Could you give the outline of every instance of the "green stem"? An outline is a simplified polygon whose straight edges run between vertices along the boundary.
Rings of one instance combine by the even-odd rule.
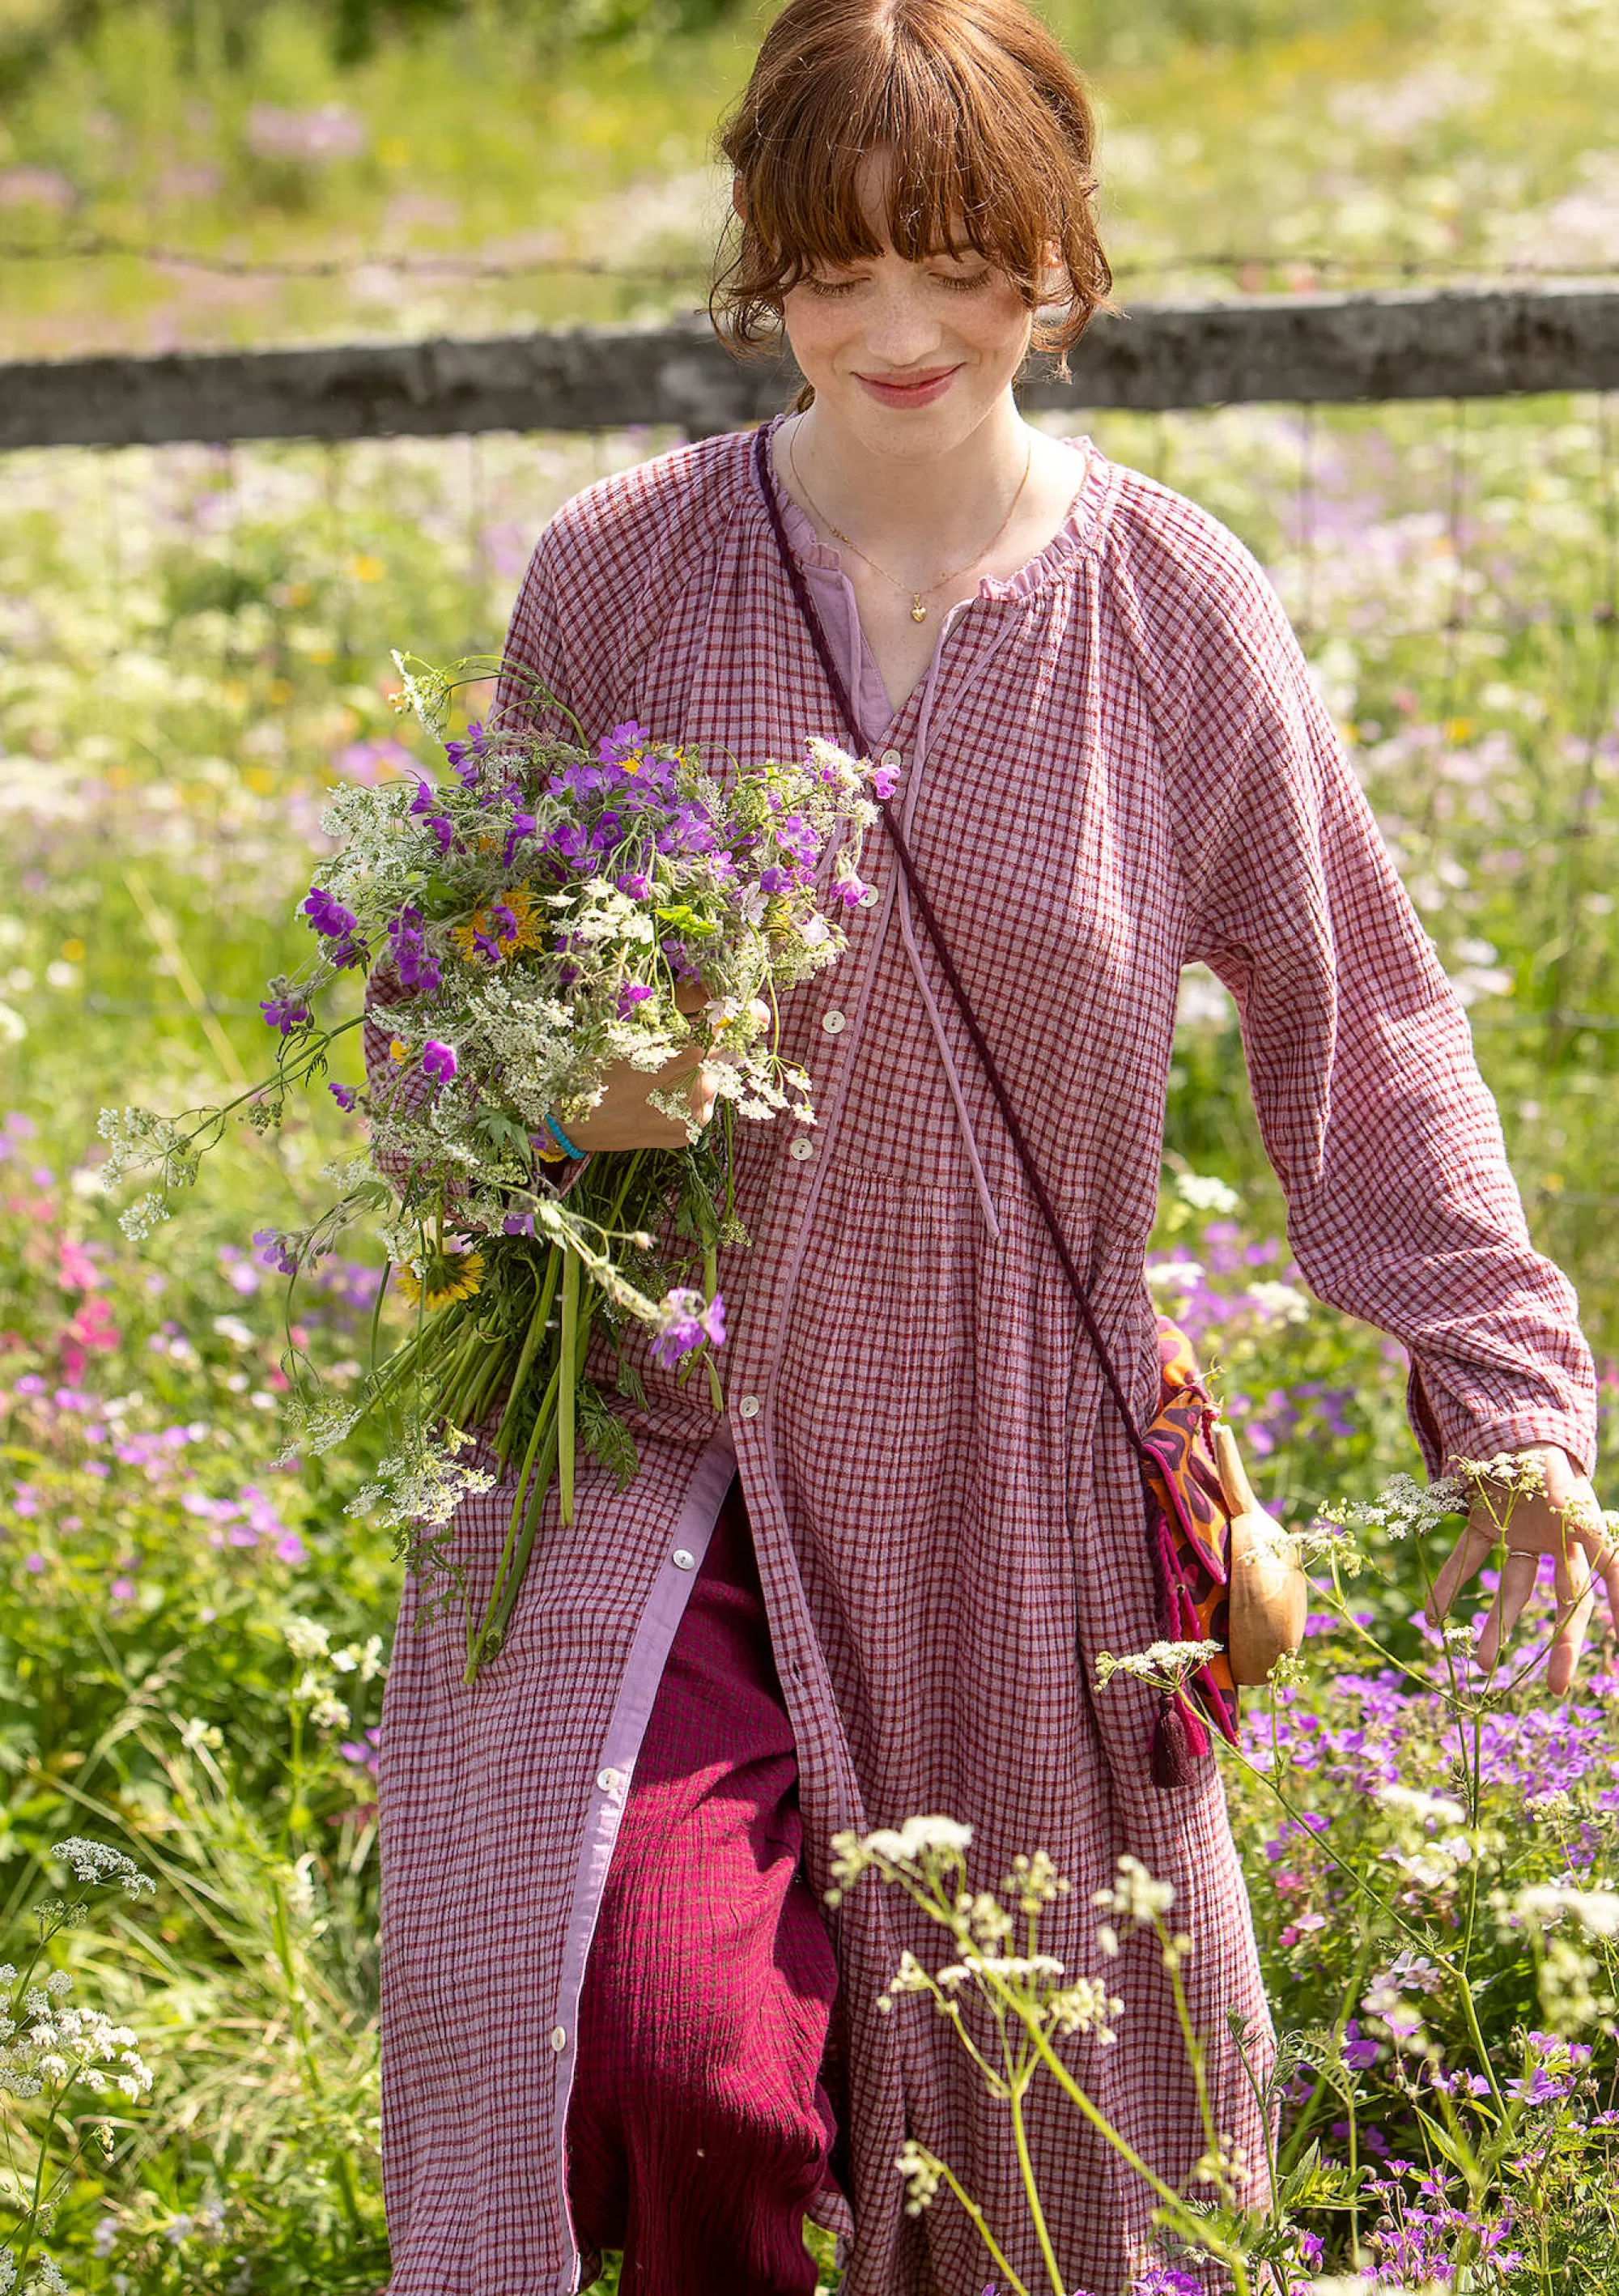
[[[492,1599],[463,1679],[471,1684],[485,1659],[498,1652],[522,1585],[531,1548],[557,1465],[557,1426],[555,1411],[549,1395],[543,1416],[543,1438],[533,1458],[526,1506],[522,1508],[500,1590]]]
[[[1361,1936],[1349,1984],[1330,2030],[1334,2047],[1340,2043],[1351,2012],[1359,1999],[1376,1939],[1374,1932]],[[1306,2100],[1280,2156],[1280,2166],[1284,2174],[1292,2168],[1307,2138],[1318,2103],[1331,2086],[1324,2072],[1318,2070],[1310,2096]]]
[[[1063,2284],[1046,2223],[1033,2169],[1022,2107],[1022,2083],[1011,2088],[1010,2109],[1013,2135],[1026,2202],[1054,2296],[1064,2296]]]
[[[304,1988],[294,1964],[287,1921],[284,1894],[278,1882],[273,1882],[274,1902],[272,1933],[287,1991],[289,2015],[306,2089],[315,2104],[323,2134],[328,2119],[324,2086],[309,2034]],[[354,2234],[359,2238],[363,2229],[348,2160],[339,2144],[328,2143],[328,2153],[346,2218]]]
[[[558,1394],[558,1470],[560,1522],[566,1528],[573,1521],[576,1454],[576,1416],[578,1367],[576,1357],[581,1268],[577,1256],[568,1253],[561,1283],[560,1365],[561,1375]]]
[[[528,1496],[519,1529],[517,1511],[522,1505],[521,1481],[495,1589],[478,1636],[471,1648],[463,1680],[473,1682],[485,1658],[498,1650],[521,1587],[546,1496],[558,1463],[558,1439],[562,1365],[560,1359],[541,1405],[524,1470]],[[587,1353],[593,1318],[588,1308],[579,1317],[575,1361],[576,1380]]]
[[[1022,2015],[1034,2049],[1059,2086],[1097,2131],[1150,2187],[1170,2212],[1180,2235],[1193,2244],[1201,2245],[1233,2268],[1242,2261],[1202,2218],[1194,2218],[1176,2192],[1148,2165],[1084,2091],[1051,2046],[1050,2040],[1013,1997],[1012,2005]],[[985,1977],[1000,1989],[993,1976],[993,1964],[986,1964]]]
[[[49,2144],[60,2112],[61,2095],[60,2091],[53,2098],[39,2138],[32,2201],[27,2211],[27,2222],[21,2232],[22,2245],[20,2256],[17,2258],[18,2284],[21,2282],[36,2234],[44,2201],[44,2178],[49,2155]]]
[[[1016,2274],[990,2232],[982,2208],[969,2196],[952,2169],[944,2161],[936,2161],[936,2165],[946,2185],[974,2226],[996,2269],[1004,2276],[1007,2283],[1007,2296],[1030,2296],[1027,2288]]]
[[[1205,2048],[1194,2030],[1179,1966],[1179,1957],[1174,1950],[1169,1932],[1161,1920],[1154,1922],[1164,1951],[1165,1966],[1170,1980],[1185,2053],[1191,2069],[1204,2134],[1206,2151],[1219,2158],[1219,2134],[1211,2108],[1207,2090]]]
[[[553,1368],[540,1402],[518,1479],[506,1537],[497,1565],[483,1623],[470,1641],[467,1681],[473,1680],[478,1659],[489,1641],[507,1585],[508,1573],[515,1567],[519,1539],[527,1523],[526,1501],[532,1496],[531,1483],[543,1447],[555,1439],[554,1406],[560,1374],[560,1362]],[[548,1487],[555,1454],[549,1452],[550,1461],[541,1488]]]
[[[371,1316],[367,1355],[368,1366],[374,1377],[377,1368],[376,1359],[383,1303],[393,1272],[392,1262],[385,1260]]]
[[[536,1355],[544,1341],[560,1271],[561,1250],[553,1243],[550,1248],[535,1308],[512,1378],[495,1444],[495,1453],[503,1470],[508,1464],[517,1427],[517,1413]]]

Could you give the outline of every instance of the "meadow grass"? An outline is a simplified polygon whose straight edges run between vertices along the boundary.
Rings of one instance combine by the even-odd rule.
[[[146,1861],[160,1889],[51,1950],[141,2035],[158,2087],[113,2118],[110,2161],[85,2120],[66,2149],[54,2245],[87,2290],[374,2289],[383,2272],[375,2101],[375,1675],[331,1659],[390,1633],[396,1572],[384,1539],[346,1513],[367,1452],[276,1467],[280,1301],[250,1233],[298,1223],[324,1161],[358,1144],[338,1114],[229,1141],[186,1215],[134,1253],[94,1182],[98,1105],[202,1103],[265,1064],[261,984],[306,951],[295,917],[329,788],[426,762],[388,702],[393,644],[442,660],[495,646],[534,536],[568,493],[667,442],[646,434],[12,455],[0,477],[0,1226],[4,1226],[0,1847],[11,1928],[63,1884],[52,1841],[96,1831]],[[1575,1274],[1612,1398],[1619,1293],[1607,1240],[1619,1199],[1613,854],[1619,757],[1619,447],[1612,404],[1587,397],[1484,406],[1094,418],[1100,445],[1208,504],[1253,545],[1280,586],[1428,930],[1468,1005],[1538,1240]],[[339,84],[306,18],[273,11],[261,79],[188,84],[132,9],[122,45],[47,76],[5,118],[0,234],[137,229],[256,256],[355,251],[339,282],[209,289],[140,267],[5,265],[0,283],[12,350],[602,317],[666,308],[681,287],[511,283],[454,294],[362,272],[380,246],[544,244],[699,266],[707,242],[707,124],[746,57],[746,29],[555,70],[477,30],[389,52]],[[1413,1923],[1443,1942],[1468,1908],[1475,1999],[1493,2070],[1524,2085],[1512,2267],[1474,2285],[1551,2296],[1603,2288],[1601,2190],[1612,2191],[1613,1985],[1572,1938],[1511,1925],[1524,1888],[1613,1885],[1616,1677],[1605,1666],[1560,1710],[1514,1691],[1464,1743],[1432,1680],[1414,1546],[1374,1538],[1346,1619],[1322,1607],[1305,1677],[1255,1713],[1231,1797],[1279,2022],[1328,2028],[1332,2073],[1299,2079],[1285,2141],[1346,2167],[1405,2157],[1438,2174],[1386,1982]],[[1321,252],[1367,277],[1413,264],[1596,263],[1619,203],[1602,141],[1616,67],[1594,10],[1508,5],[1223,23],[1247,39],[1214,51],[1100,18],[1116,238],[1134,277],[1188,286],[1302,284]],[[1293,1516],[1411,1464],[1398,1349],[1309,1300],[1291,1265],[1223,991],[1190,978],[1176,1044],[1154,1289],[1197,1332],[1268,1496]],[[253,101],[302,116],[335,101],[361,120],[363,148],[267,178],[242,140]],[[358,1376],[376,1255],[364,1242],[295,1312],[339,1382]],[[1305,2209],[1331,2264],[1418,2255],[1373,2230],[1429,2207],[1362,2184],[1361,2202]],[[1453,1991],[1426,2011],[1441,2065],[1484,2078]],[[1239,1207],[1194,1218],[1173,1178],[1188,1170],[1229,1182]],[[1466,1753],[1469,1873],[1443,1811]],[[1498,2225],[1510,2164],[1466,2198]],[[23,170],[60,174],[73,195],[7,193]],[[6,2139],[28,2156],[29,2111],[4,2102]],[[1353,1877],[1402,1876],[1377,1914]],[[1255,255],[1247,275],[1198,261],[1198,252]]]

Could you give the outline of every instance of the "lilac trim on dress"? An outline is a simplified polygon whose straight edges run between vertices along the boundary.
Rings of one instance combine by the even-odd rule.
[[[736,1468],[734,1444],[727,1423],[698,1461],[665,1558],[640,1619],[598,1759],[559,1970],[554,2029],[566,2036],[559,2052],[552,2128],[553,2159],[560,2189],[560,2206],[573,2252],[560,2296],[577,2291],[581,2264],[567,2192],[566,2124],[575,2069],[578,2005],[588,1957],[623,1808],[664,1669]]]

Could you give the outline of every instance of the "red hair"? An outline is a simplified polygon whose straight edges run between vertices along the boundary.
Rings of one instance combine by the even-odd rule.
[[[775,347],[785,294],[817,268],[846,266],[880,253],[863,209],[859,172],[869,154],[890,154],[886,217],[890,245],[908,260],[971,248],[1015,282],[1031,311],[1042,311],[1034,343],[1065,354],[1108,299],[1112,279],[1095,226],[1095,122],[1083,80],[1052,35],[1019,0],[789,0],[765,38],[748,86],[723,134],[721,147],[739,178],[743,210],[710,298],[710,314],[719,335],[740,354]]]

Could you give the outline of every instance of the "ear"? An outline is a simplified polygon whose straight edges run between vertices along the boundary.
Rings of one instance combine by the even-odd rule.
[[[732,192],[732,204],[736,216],[745,225],[748,219],[748,205],[745,184],[741,172],[734,173]]]

